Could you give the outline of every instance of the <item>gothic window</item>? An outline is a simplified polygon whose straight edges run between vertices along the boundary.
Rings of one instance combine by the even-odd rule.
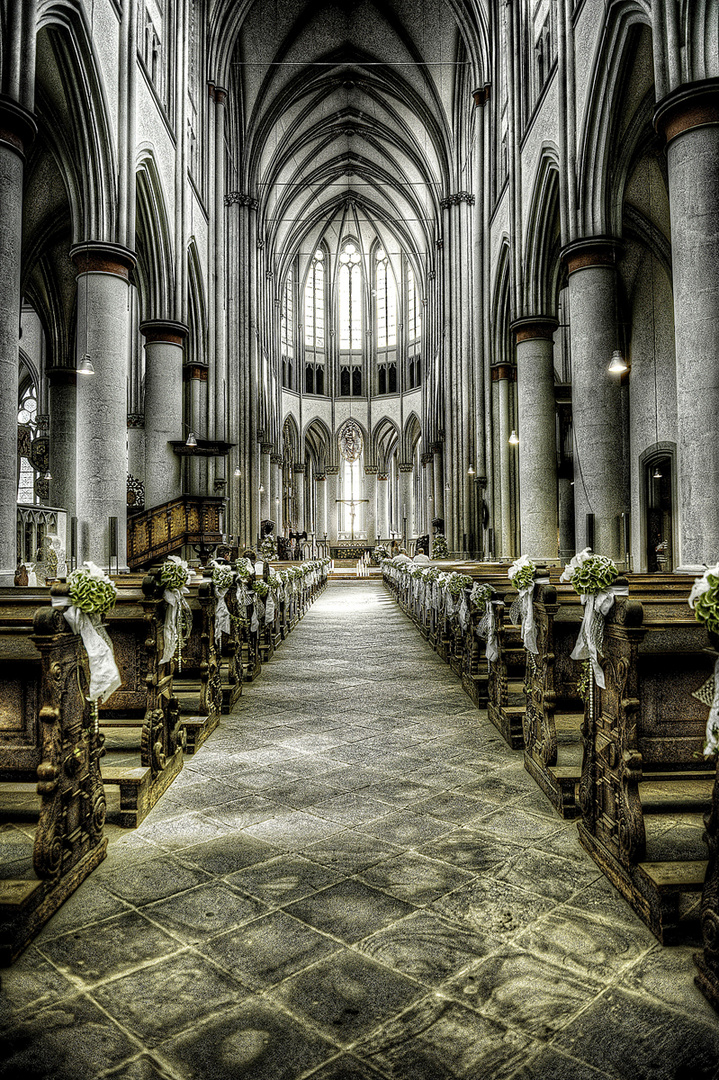
[[[415,276],[412,267],[408,265],[407,270],[407,323],[408,327],[407,340],[407,389],[414,389],[421,386],[421,359],[420,355],[421,341],[421,321],[420,300],[417,289]]]
[[[294,273],[290,270],[285,281],[280,316],[282,368],[282,385],[287,389],[294,390],[293,376],[294,340]]]
[[[340,396],[362,396],[362,341],[363,337],[361,256],[356,244],[351,241],[343,243],[339,259],[338,319],[340,358]]]
[[[34,486],[35,473],[29,459],[31,442],[36,432],[37,416],[37,401],[34,388],[31,386],[22,393],[18,415],[18,447],[20,458],[17,501],[24,504],[32,504],[36,502]]]
[[[379,246],[376,251],[376,301],[377,323],[377,345],[379,350],[396,346],[397,316],[397,304],[395,283],[389,265],[389,261],[385,250]]]
[[[326,262],[325,253],[322,248],[316,248],[305,285],[304,324],[305,366],[305,393],[324,395],[324,372],[326,340],[325,331],[326,322],[325,299],[325,276]]]

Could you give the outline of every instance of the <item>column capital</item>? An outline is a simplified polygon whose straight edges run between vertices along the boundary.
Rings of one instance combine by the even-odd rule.
[[[274,449],[274,443],[264,441],[260,443],[261,453],[270,455]]]
[[[328,465],[325,469],[326,476],[339,476],[339,466],[333,466],[335,465],[330,466]]]
[[[130,271],[136,264],[136,258],[134,253],[122,245],[97,241],[86,241],[71,247],[70,252],[70,257],[75,264],[79,276],[88,273],[105,273],[114,275],[128,280]]]
[[[21,157],[25,157],[27,151],[34,140],[37,133],[37,125],[32,114],[17,102],[4,95],[0,95],[0,143],[12,149]]]
[[[489,102],[491,87],[489,83],[487,83],[480,87],[473,90],[472,94],[475,107],[482,107]]]
[[[516,367],[512,365],[496,365],[491,368],[491,377],[492,381],[499,381],[506,380],[511,382],[516,380]]]
[[[580,239],[573,242],[563,248],[559,256],[566,264],[568,273],[571,274],[583,269],[601,266],[615,266],[621,245],[617,239],[609,236],[599,236]]]
[[[382,471],[378,472],[378,481],[388,481],[390,475],[386,472],[380,472]]]
[[[165,342],[178,345],[182,345],[189,332],[188,327],[182,323],[170,320],[146,320],[139,325],[140,332],[145,338],[147,342]]]
[[[304,463],[293,463],[293,470],[295,474],[304,474],[306,470],[306,467]]]
[[[434,454],[431,452],[424,452],[421,456],[421,465],[425,466],[433,462],[434,458]]]
[[[377,474],[379,470],[378,466],[374,465],[364,465],[364,471],[365,475],[372,475]]]
[[[77,386],[77,371],[75,367],[63,366],[50,367],[46,371],[46,377],[50,386]]]
[[[517,343],[528,340],[537,339],[551,340],[559,325],[557,318],[546,316],[532,316],[515,320],[510,326],[510,331],[515,334]]]
[[[187,382],[191,381],[208,382],[208,369],[207,365],[196,363],[194,364],[188,364],[183,366],[183,381]]]
[[[127,425],[128,429],[139,429],[144,427],[145,421],[144,413],[127,413]]]
[[[283,456],[278,453],[271,453],[270,458],[271,463],[277,465],[281,465],[283,461]]]
[[[314,478],[316,482],[322,482],[326,481],[326,474],[324,473],[319,473],[315,474]]]
[[[217,86],[211,83],[208,84],[209,96],[219,105],[225,105],[228,96],[228,92],[226,88]]]
[[[409,473],[413,471],[414,467],[413,463],[407,462],[397,464],[400,473]]]
[[[450,194],[439,202],[442,209],[447,209],[453,206],[460,205],[466,202],[469,206],[473,206],[475,202],[475,196],[469,191],[464,190]]]
[[[237,205],[257,211],[259,208],[259,204],[258,200],[246,193],[235,191],[226,193],[225,200],[225,206]]]
[[[719,124],[719,79],[710,79],[681,86],[658,103],[654,113],[653,121],[656,131],[665,138],[667,144],[680,135],[695,128]]]

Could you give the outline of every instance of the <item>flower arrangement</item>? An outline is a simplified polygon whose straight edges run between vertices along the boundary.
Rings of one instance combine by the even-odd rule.
[[[433,539],[432,548],[432,559],[439,560],[445,560],[449,558],[449,551],[446,538],[443,533],[437,533]]]
[[[465,589],[472,587],[472,579],[467,575],[455,572],[450,574],[447,583],[448,590],[452,596],[457,597],[461,596]]]
[[[83,566],[71,572],[67,579],[69,590],[70,599],[73,606],[88,614],[103,615],[109,611],[115,606],[117,595],[117,588],[107,575],[94,564],[86,561]]]
[[[509,579],[513,586],[519,591],[532,587],[536,568],[535,564],[525,555],[516,560],[509,569],[508,574]]]
[[[274,536],[268,534],[262,541],[258,550],[265,561],[273,560],[277,560],[277,548]]]
[[[212,577],[214,589],[216,594],[225,592],[231,587],[234,577],[234,573],[231,567],[222,565],[215,565],[212,570]]]
[[[254,565],[247,558],[241,557],[236,561],[236,571],[238,575],[243,581],[247,581],[254,572]]]
[[[254,592],[262,599],[266,598],[269,592],[269,585],[262,579],[256,579],[252,587]]]
[[[160,583],[168,590],[180,590],[185,587],[189,578],[189,572],[188,563],[176,556],[169,556],[167,560],[163,563],[160,569],[159,578]]]
[[[713,567],[708,569],[703,575],[695,580],[688,602],[693,611],[697,620],[705,625],[710,632],[719,634],[719,563]]]
[[[377,545],[374,549],[373,554],[373,558],[376,565],[380,565],[384,560],[389,558],[389,551],[387,547],[383,545]]]
[[[593,554],[590,549],[586,548],[572,559],[561,576],[560,580],[570,582],[575,590],[579,595],[596,595],[608,589],[618,576],[618,570],[615,563],[607,557]]]
[[[474,610],[484,610],[487,604],[490,600],[495,591],[491,585],[486,583],[475,582],[470,595],[470,604]]]
[[[431,567],[422,571],[422,575],[427,583],[432,583],[438,580],[442,572],[438,567]]]

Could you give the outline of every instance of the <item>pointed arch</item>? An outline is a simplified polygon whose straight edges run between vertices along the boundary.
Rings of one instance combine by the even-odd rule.
[[[400,437],[399,430],[395,422],[387,417],[382,417],[374,426],[372,436],[372,443],[374,462],[378,467],[380,472],[386,473],[389,469],[390,461],[400,443]]]
[[[167,318],[170,310],[174,289],[172,231],[167,211],[167,204],[154,155],[151,150],[144,150],[140,157],[137,170],[137,225],[136,232],[137,278],[139,287],[143,320]]]
[[[556,310],[557,284],[560,267],[561,235],[559,215],[559,172],[557,147],[545,145],[537,167],[527,226],[527,234],[525,243],[524,300],[525,313],[531,315],[554,315]]]
[[[306,426],[304,432],[304,440],[305,452],[309,451],[312,455],[318,473],[324,472],[326,467],[335,463],[334,459],[331,432],[326,423],[320,417],[314,417]]]
[[[417,443],[421,437],[422,433],[421,423],[416,412],[412,411],[406,419],[402,433],[401,452],[401,461],[410,463],[413,459]]]

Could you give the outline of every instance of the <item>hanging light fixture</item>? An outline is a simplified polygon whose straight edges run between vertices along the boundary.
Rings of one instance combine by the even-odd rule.
[[[470,463],[470,465],[467,472],[468,476],[473,477],[475,476],[475,471],[472,465]]]
[[[261,484],[260,483],[259,492],[260,494],[264,494],[264,486]]]
[[[198,446],[197,441],[194,432],[190,431],[186,441],[185,446],[189,448],[194,448]]]
[[[512,429],[510,436],[508,441],[510,445],[519,445],[519,438],[517,434],[515,429]]]
[[[45,473],[45,474],[43,478],[45,481],[50,481],[53,479],[49,470]]]
[[[242,475],[241,470],[239,466],[237,466],[234,471],[234,476],[239,479]]]
[[[613,353],[608,369],[610,374],[623,374],[628,370],[628,366],[625,361],[620,351],[617,348]]]
[[[659,466],[659,464],[657,464],[652,474],[653,479],[661,479],[663,475]]]
[[[89,353],[85,353],[81,359],[80,363],[77,369],[77,374],[82,375],[95,375],[95,370]]]

